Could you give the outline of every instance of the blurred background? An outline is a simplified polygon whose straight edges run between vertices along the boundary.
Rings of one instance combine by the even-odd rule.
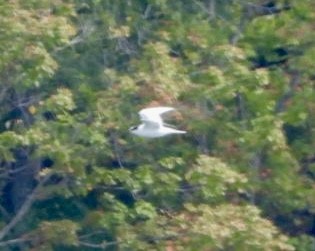
[[[315,1],[305,0],[67,0],[9,0],[0,3],[0,250],[7,251],[31,250],[36,251],[144,250],[271,251],[315,251],[315,55]],[[128,132],[129,127],[139,123],[138,112],[142,107],[171,106],[178,110],[166,117],[166,121],[189,133],[151,140],[135,137]]]

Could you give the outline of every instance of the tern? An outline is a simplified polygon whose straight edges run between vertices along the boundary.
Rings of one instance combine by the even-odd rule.
[[[155,138],[162,137],[173,134],[185,134],[186,132],[169,127],[164,124],[161,115],[164,113],[175,110],[174,108],[170,107],[154,107],[152,108],[146,108],[139,111],[139,115],[142,122],[140,125],[129,128],[129,130],[131,133],[141,137],[150,138]]]

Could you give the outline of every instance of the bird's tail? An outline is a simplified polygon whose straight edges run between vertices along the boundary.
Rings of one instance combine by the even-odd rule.
[[[180,134],[186,134],[188,132],[180,130],[176,130],[175,133]]]

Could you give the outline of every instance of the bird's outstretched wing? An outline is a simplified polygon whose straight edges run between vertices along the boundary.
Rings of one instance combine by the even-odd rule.
[[[141,120],[145,125],[146,126],[152,128],[157,128],[163,125],[163,121],[161,117],[161,114],[174,110],[176,110],[174,108],[170,107],[154,107],[152,108],[146,108],[139,111],[140,118]]]

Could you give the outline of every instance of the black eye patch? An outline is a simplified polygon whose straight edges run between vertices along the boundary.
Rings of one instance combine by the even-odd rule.
[[[137,129],[139,127],[137,126],[133,126],[128,130],[131,130],[132,131]]]

